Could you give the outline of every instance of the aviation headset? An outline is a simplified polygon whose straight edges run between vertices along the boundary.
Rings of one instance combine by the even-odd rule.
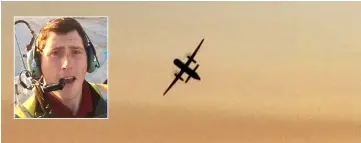
[[[37,36],[36,40],[35,38],[35,43],[32,47],[32,48],[27,54],[27,65],[28,69],[32,74],[34,79],[39,79],[42,74],[41,69],[41,61],[40,63],[38,52],[36,52],[36,49],[38,49],[37,44],[37,40],[39,36]],[[95,49],[87,34],[86,34],[84,29],[85,36],[88,41],[88,43],[87,47],[84,47],[86,52],[87,60],[87,72],[90,73],[94,72],[96,68],[98,68],[100,67],[99,62],[97,58]]]

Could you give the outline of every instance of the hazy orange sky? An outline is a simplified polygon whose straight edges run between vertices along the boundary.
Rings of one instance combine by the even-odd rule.
[[[114,9],[119,13],[103,13],[109,18],[109,66],[110,101],[115,106],[121,102],[126,102],[156,105],[169,105],[192,109],[218,110],[224,113],[247,114],[259,114],[307,118],[311,116],[316,119],[343,120],[353,120],[357,121],[361,119],[361,110],[358,105],[361,100],[361,65],[361,39],[361,3],[317,3],[265,2],[261,3],[255,2],[188,2],[139,3],[135,2],[99,7],[98,11]],[[202,81],[191,80],[187,85],[179,82],[163,98],[162,94],[174,78],[174,71],[179,70],[172,64],[173,58],[181,58],[185,61],[185,54],[193,52],[203,37],[205,40],[196,58],[200,66],[197,71],[201,75]],[[116,90],[122,95],[112,95],[112,90]],[[49,7],[44,6],[45,10]]]
[[[359,104],[361,100],[361,65],[361,14],[360,3],[316,3],[266,2],[262,3],[252,2],[222,2],[214,3],[196,2],[168,4],[164,3],[128,4],[113,6],[119,9],[119,14],[114,14],[109,16],[110,27],[119,26],[117,30],[108,29],[110,33],[118,36],[109,37],[110,43],[109,51],[110,61],[110,90],[121,90],[122,95],[116,95],[110,96],[110,100],[115,102],[119,101],[158,105],[169,105],[187,108],[203,108],[207,110],[219,110],[225,113],[246,114],[257,113],[293,118],[307,118],[335,120],[352,120],[356,121],[361,119],[361,111]],[[174,58],[182,58],[183,62],[187,53],[192,53],[202,38],[206,38],[196,58],[200,65],[197,71],[202,78],[201,82],[192,80],[187,85],[179,82],[163,98],[162,94],[174,78],[173,74],[177,69],[172,63]],[[117,71],[123,76],[112,78]]]
[[[79,132],[75,130],[69,131],[69,126],[82,127],[89,132],[94,128],[107,130],[105,135],[90,141],[117,142],[137,142],[228,142],[328,142],[359,142],[361,111],[361,3],[357,2],[216,2],[113,2],[106,4],[94,3],[81,5],[92,8],[92,11],[78,11],[79,4],[67,5],[63,3],[52,4],[48,3],[36,4],[21,4],[23,11],[32,10],[46,11],[48,15],[58,15],[56,7],[68,9],[61,15],[73,15],[75,11],[79,14],[108,16],[109,26],[109,103],[110,109],[108,122],[99,121],[96,125],[94,121],[65,122],[57,131],[70,137],[58,139],[64,142],[91,140],[87,136],[98,135],[98,133]],[[162,94],[174,78],[174,73],[177,69],[173,63],[174,58],[185,60],[186,53],[192,53],[202,38],[206,38],[196,58],[200,66],[197,71],[202,79],[201,81],[190,80],[187,84],[179,82],[164,97]],[[14,123],[21,127],[28,123],[8,120],[7,128],[13,128]],[[38,123],[50,128],[58,125],[46,120]],[[33,138],[47,134],[33,132],[26,135]],[[9,130],[8,136],[15,135],[15,130]],[[3,96],[3,100],[10,100],[10,96]],[[25,14],[14,10],[12,14]],[[21,141],[29,138],[12,138]],[[12,11],[9,7],[3,11]],[[3,31],[9,32],[8,28]]]

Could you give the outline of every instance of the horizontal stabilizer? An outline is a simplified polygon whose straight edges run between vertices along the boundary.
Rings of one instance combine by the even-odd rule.
[[[195,63],[197,62],[192,58],[189,56],[187,56],[189,60],[190,60]]]
[[[182,81],[184,81],[184,80],[180,75],[179,77],[177,73],[173,74]]]

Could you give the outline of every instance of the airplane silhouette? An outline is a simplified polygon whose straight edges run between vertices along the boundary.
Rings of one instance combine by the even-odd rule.
[[[181,77],[183,73],[187,73],[188,75],[188,76],[185,82],[186,83],[188,82],[190,78],[191,78],[198,80],[202,80],[196,71],[199,66],[199,64],[198,63],[194,69],[189,68],[189,66],[191,63],[192,62],[197,63],[194,59],[194,58],[202,44],[204,40],[205,39],[202,39],[198,46],[195,50],[192,55],[189,55],[187,56],[188,60],[186,63],[184,63],[180,60],[178,59],[174,59],[173,63],[179,68],[182,70],[178,73],[175,73],[175,78],[163,94],[164,97],[165,95],[170,89],[178,80],[179,78],[182,82],[183,81],[185,80]]]

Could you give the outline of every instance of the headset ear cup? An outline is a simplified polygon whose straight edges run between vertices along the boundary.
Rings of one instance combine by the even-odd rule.
[[[87,65],[88,63],[87,68],[87,72],[90,73],[94,72],[96,68],[97,62],[95,57],[96,55],[97,54],[93,52],[92,48],[93,48],[92,46],[88,46],[86,51],[87,55]]]
[[[31,49],[27,54],[27,63],[28,71],[30,71],[32,73],[33,77],[37,79],[40,78],[41,74],[40,68],[40,64],[36,61],[35,56],[34,49]]]

